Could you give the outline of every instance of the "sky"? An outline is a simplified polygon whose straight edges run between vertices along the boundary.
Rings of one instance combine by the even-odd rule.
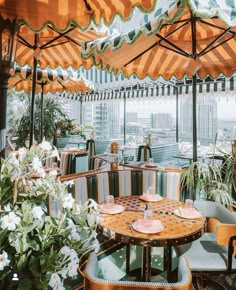
[[[139,117],[149,117],[151,113],[169,113],[173,115],[175,115],[176,105],[174,99],[173,101],[169,101],[155,102],[152,101],[148,102],[128,102],[127,105],[127,111],[130,112],[138,112]],[[229,101],[220,99],[218,102],[217,111],[218,109],[218,118],[223,119],[235,119],[236,121],[236,100],[232,99],[228,100]]]

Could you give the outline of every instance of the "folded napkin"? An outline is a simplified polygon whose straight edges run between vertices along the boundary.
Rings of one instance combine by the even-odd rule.
[[[201,213],[199,212],[194,208],[187,208],[179,207],[178,210],[179,216],[186,218],[197,218],[201,217]]]

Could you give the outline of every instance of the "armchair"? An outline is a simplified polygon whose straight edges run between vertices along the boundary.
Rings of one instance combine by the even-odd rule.
[[[236,215],[222,205],[216,202],[199,200],[194,202],[194,207],[201,211],[205,217],[209,218],[211,217],[217,219],[218,222],[216,226],[215,232],[207,232],[200,238],[189,244],[176,247],[177,253],[184,256],[188,262],[193,275],[200,276],[202,284],[204,279],[207,274],[207,279],[209,279],[210,275],[225,273],[226,274],[236,273]]]
[[[158,290],[192,290],[192,276],[187,263],[183,257],[180,258],[178,272],[178,280],[176,283],[156,282],[146,282],[130,281],[110,280],[106,280],[99,276],[99,266],[97,257],[95,253],[96,252],[92,252],[89,257],[85,270],[84,274],[85,276],[84,281],[85,285],[84,289],[87,290],[105,290],[103,289],[110,290],[132,290],[136,289],[149,290],[153,289]]]

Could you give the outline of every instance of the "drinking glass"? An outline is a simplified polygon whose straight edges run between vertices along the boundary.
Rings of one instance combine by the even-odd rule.
[[[106,200],[106,205],[109,207],[113,205],[114,203],[114,196],[112,195],[107,195]]]
[[[193,200],[191,199],[186,199],[185,202],[185,208],[193,209]]]

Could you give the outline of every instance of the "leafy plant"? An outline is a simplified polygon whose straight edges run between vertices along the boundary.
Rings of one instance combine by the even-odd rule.
[[[16,142],[17,148],[25,146],[25,142],[28,138],[30,127],[29,127],[31,116],[30,117],[31,103],[30,98],[25,94],[18,96],[18,101],[21,105],[19,110],[16,113],[12,107],[9,113],[9,123],[15,130],[15,134],[17,138]],[[43,116],[43,134],[46,140],[52,140],[56,130],[56,124],[58,120],[67,120],[68,116],[63,108],[56,98],[50,95],[44,95]],[[41,116],[41,97],[38,95],[36,95],[35,100],[35,109],[34,116],[35,120],[34,127],[34,137],[38,144],[42,141],[40,140]]]
[[[181,181],[181,186],[182,190],[186,190],[190,195],[192,193],[193,199],[200,198],[202,193],[206,193],[206,198],[219,202],[223,204],[229,208],[235,206],[235,202],[232,196],[232,190],[235,185],[232,176],[232,156],[228,154],[225,158],[224,162],[220,165],[213,162],[208,164],[201,161],[194,162],[189,165],[185,170],[182,176]]]
[[[97,209],[97,205],[93,200],[89,200],[84,204],[76,204],[74,199],[68,191],[69,183],[60,181],[53,172],[46,174],[43,165],[47,158],[58,156],[57,149],[52,150],[50,143],[44,142],[28,150],[20,148],[17,156],[13,155],[2,161],[0,180],[0,202],[1,206],[0,217],[0,289],[13,289],[14,284],[13,277],[17,274],[19,278],[17,290],[38,289],[71,289],[67,282],[77,279],[77,271],[80,254],[96,246]],[[60,204],[62,209],[57,215],[49,215],[48,208],[49,200]]]

